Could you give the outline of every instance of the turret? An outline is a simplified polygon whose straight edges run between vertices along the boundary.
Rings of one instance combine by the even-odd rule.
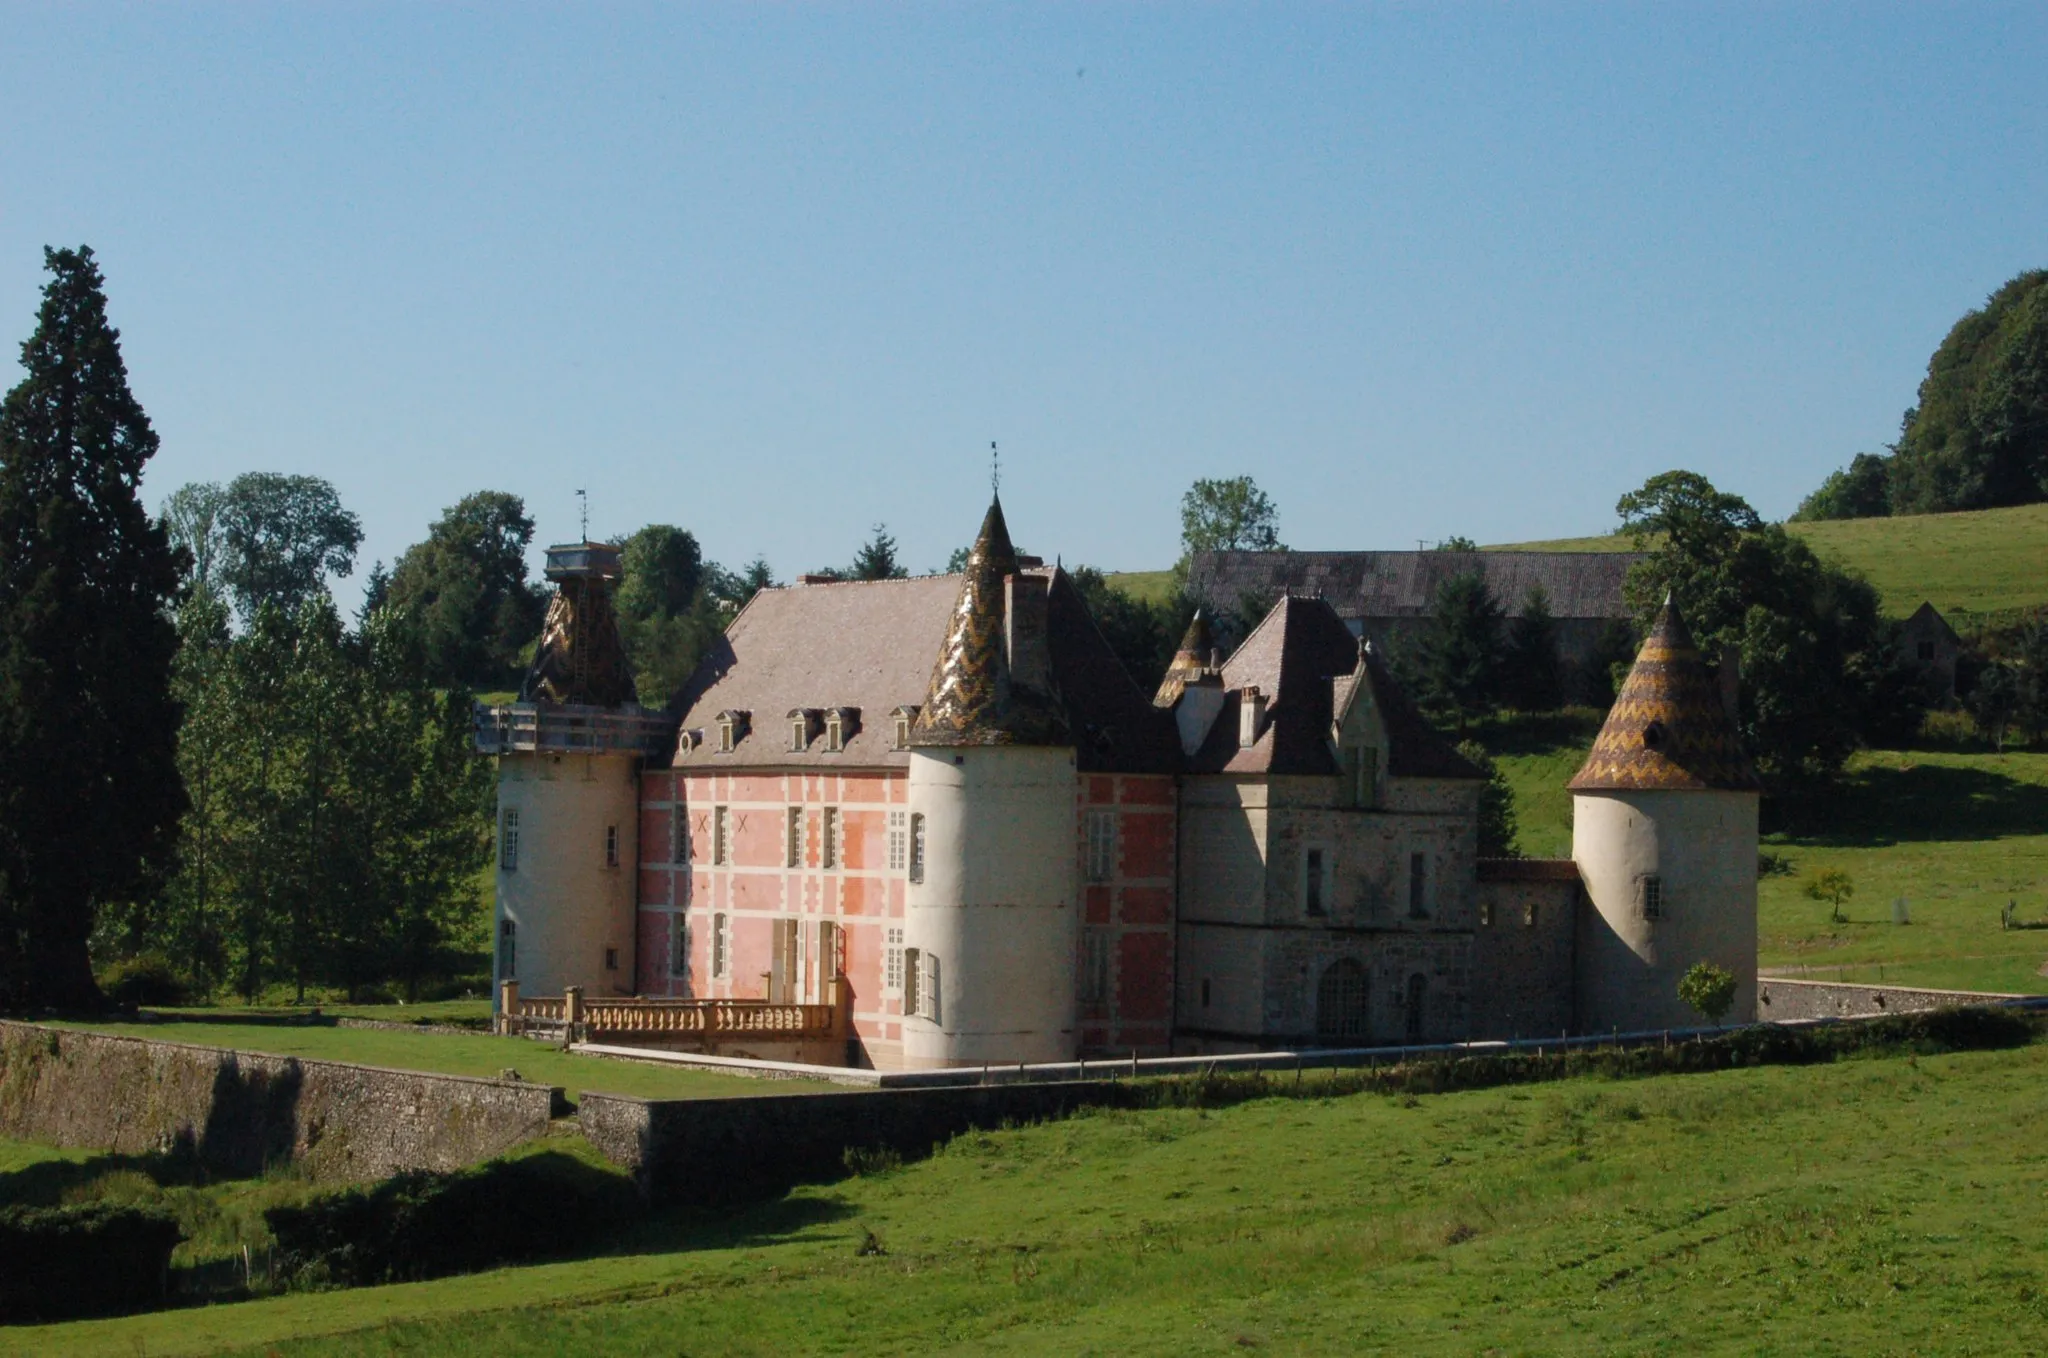
[[[1047,576],[1024,569],[1010,541],[1000,504],[994,502],[972,547],[944,642],[910,737],[909,806],[924,834],[923,871],[908,887],[905,935],[907,972],[903,1051],[906,1064],[923,1067],[1069,1059],[1076,1055],[1076,780],[1074,743],[1053,677],[1047,637]]]
[[[673,740],[674,718],[639,707],[610,597],[620,572],[620,551],[614,545],[585,542],[548,548],[546,574],[556,587],[530,669],[515,703],[477,709],[476,748],[498,758],[498,842],[494,923],[494,978],[516,981],[527,996],[553,996],[579,985],[589,998],[633,993],[638,847],[638,770],[643,757],[663,752]]]
[[[1739,985],[1730,1021],[1751,1021],[1756,1004],[1758,777],[1744,753],[1715,672],[1706,665],[1675,606],[1668,598],[1582,767],[1568,786],[1574,797],[1573,854],[1591,904],[1582,914],[1577,952],[1579,1027],[1592,1032],[1690,1026],[1702,1020],[1677,997],[1678,981],[1695,962],[1708,961],[1733,973]]]

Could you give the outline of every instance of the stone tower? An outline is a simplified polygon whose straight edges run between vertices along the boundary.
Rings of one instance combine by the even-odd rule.
[[[1705,664],[1674,604],[1668,598],[1583,766],[1568,785],[1574,797],[1573,853],[1592,906],[1581,914],[1577,956],[1578,1027],[1587,1033],[1695,1026],[1703,1021],[1676,996],[1679,979],[1695,963],[1707,960],[1733,973],[1739,986],[1729,1022],[1750,1022],[1756,1008],[1758,799],[1760,786],[1712,670]]]
[[[912,729],[907,798],[919,845],[906,899],[906,995],[913,1009],[903,1024],[903,1060],[912,1067],[1072,1059],[1077,1052],[1076,963],[1078,944],[1075,748],[1052,672],[1048,636],[1048,575],[1024,570],[1012,545],[999,502],[992,502],[972,548],[927,696]]]
[[[578,985],[589,998],[633,993],[638,847],[638,773],[643,757],[661,753],[673,739],[673,718],[639,707],[610,597],[621,570],[617,546],[585,542],[548,548],[546,575],[556,585],[530,671],[514,704],[477,709],[477,748],[499,760],[494,980],[517,981],[526,996],[556,996]]]

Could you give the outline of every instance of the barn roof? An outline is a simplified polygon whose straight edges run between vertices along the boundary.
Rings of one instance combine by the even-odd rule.
[[[1517,613],[1532,586],[1542,585],[1553,617],[1607,619],[1629,617],[1621,592],[1626,572],[1644,556],[1633,552],[1450,552],[1446,551],[1278,552],[1197,552],[1190,565],[1190,585],[1197,596],[1228,609],[1247,597],[1271,599],[1287,593],[1325,599],[1343,619],[1427,616],[1439,587],[1451,578],[1476,571],[1483,575],[1495,600],[1510,613]]]

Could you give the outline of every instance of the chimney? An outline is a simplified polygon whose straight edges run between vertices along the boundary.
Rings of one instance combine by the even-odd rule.
[[[807,586],[837,582],[837,577],[828,573],[801,573],[796,578],[796,583],[801,586]]]
[[[1250,748],[1255,745],[1264,727],[1266,707],[1266,699],[1257,686],[1247,686],[1241,691],[1239,744],[1241,748]]]
[[[1020,688],[1046,692],[1050,686],[1047,634],[1047,583],[1043,578],[1024,574],[1009,574],[1004,577],[1005,643],[1012,684]]]
[[[1720,696],[1725,711],[1731,722],[1739,722],[1740,668],[1738,648],[1733,645],[1723,645],[1718,672]]]

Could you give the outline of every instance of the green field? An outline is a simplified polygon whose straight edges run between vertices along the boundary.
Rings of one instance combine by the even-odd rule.
[[[151,1022],[96,1021],[62,1025],[168,1041],[410,1070],[493,1078],[509,1068],[530,1082],[563,1087],[573,1102],[584,1091],[654,1098],[743,1097],[813,1092],[833,1087],[821,1082],[760,1080],[705,1071],[569,1054],[548,1044],[515,1037],[365,1029],[260,1021],[207,1021],[205,1017]]]
[[[1824,822],[1764,835],[1763,847],[1780,865],[1759,883],[1760,965],[1820,978],[2026,993],[2048,993],[2048,929],[2001,929],[2000,908],[2013,901],[2022,921],[2048,919],[2048,754],[1868,751],[1853,757],[1842,791],[1817,812]],[[1598,725],[1591,713],[1491,730],[1486,736],[1516,793],[1520,848],[1532,857],[1570,856],[1571,806],[1563,785],[1577,769]],[[1806,878],[1832,867],[1849,872],[1857,890],[1840,925],[1830,922],[1828,907],[1801,894]],[[1911,924],[1892,924],[1892,902],[1905,897]]]
[[[620,1235],[617,1255],[395,1287],[306,1294],[117,1320],[0,1332],[0,1348],[26,1353],[553,1354],[574,1352],[726,1354],[1067,1353],[1551,1353],[1982,1354],[2039,1351],[2048,1340],[2048,1154],[2022,1132],[2048,1116],[2048,1045],[1999,1052],[1884,1058],[1626,1081],[1593,1079],[1433,1096],[1267,1099],[1226,1109],[1109,1113],[957,1139],[930,1161],[809,1189],[733,1214],[671,1216]]]
[[[1818,554],[1857,571],[1878,587],[1887,613],[1903,617],[1928,600],[1953,621],[1968,613],[1996,613],[2048,604],[2048,504],[1985,511],[1876,519],[1787,524],[1788,531],[1808,542]],[[1485,550],[1586,551],[1633,551],[1630,536],[1607,536],[1500,545]]]

